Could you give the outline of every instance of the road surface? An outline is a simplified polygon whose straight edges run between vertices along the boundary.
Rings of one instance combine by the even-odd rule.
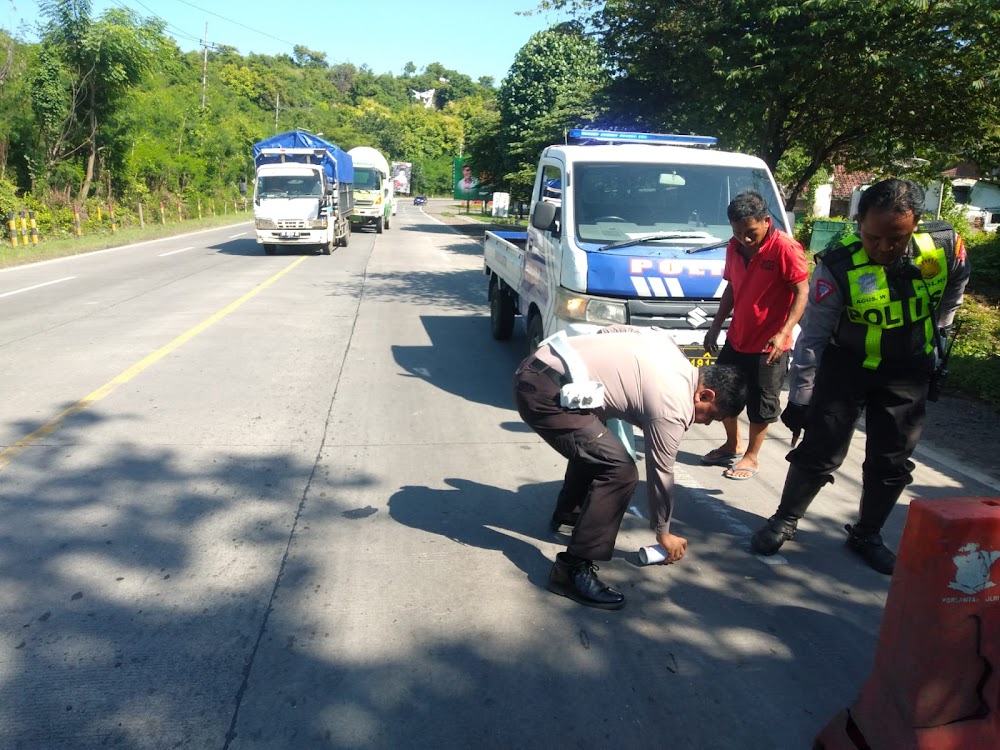
[[[546,530],[564,462],[522,425],[511,404],[511,374],[525,352],[522,330],[509,343],[491,340],[480,246],[419,208],[405,204],[386,233],[360,232],[330,257],[297,252],[265,257],[246,224],[0,272],[0,382],[4,383],[0,450],[0,747],[36,750],[119,748],[625,748],[800,749],[857,693],[869,671],[889,582],[845,551],[843,526],[857,510],[863,434],[833,486],[825,489],[796,540],[768,561],[748,553],[748,535],[773,511],[784,477],[788,433],[779,424],[769,434],[761,472],[753,481],[729,482],[697,458],[722,441],[722,425],[692,427],[679,454],[677,530],[691,541],[682,564],[640,568],[636,551],[650,542],[641,484],[603,578],[629,597],[620,613],[587,609],[545,590],[551,561],[567,540]],[[908,496],[998,495],[989,467],[965,465],[941,453],[923,453]],[[896,509],[885,534],[897,546],[906,508]]]

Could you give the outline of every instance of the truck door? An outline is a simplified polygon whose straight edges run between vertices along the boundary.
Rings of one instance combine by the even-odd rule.
[[[547,230],[536,229],[529,224],[523,283],[528,303],[534,303],[542,316],[544,335],[552,334],[554,324],[553,303],[560,277],[561,247],[563,231],[563,190],[565,175],[561,163],[543,161],[540,165],[532,200],[532,209],[539,202],[550,203],[557,206],[556,217],[552,227]]]

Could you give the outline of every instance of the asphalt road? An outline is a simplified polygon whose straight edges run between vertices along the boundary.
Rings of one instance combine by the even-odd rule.
[[[857,508],[863,433],[833,487],[827,487],[796,540],[767,562],[747,552],[748,535],[773,511],[784,476],[788,434],[779,424],[769,435],[763,469],[752,481],[732,483],[697,458],[722,441],[721,425],[692,427],[678,457],[678,531],[691,541],[688,556],[679,565],[639,567],[636,550],[653,539],[642,516],[643,486],[602,577],[628,594],[623,612],[593,611],[546,592],[548,568],[567,538],[547,533],[547,521],[564,469],[561,459],[523,426],[511,404],[510,375],[525,352],[522,330],[508,343],[490,339],[480,245],[407,203],[385,233],[360,232],[330,257],[303,253],[262,254],[247,224],[0,272],[0,378],[4,393],[0,443],[0,748],[43,750],[100,748],[623,748],[799,749],[854,698],[869,672],[888,582],[847,553],[842,529]],[[998,488],[984,469],[923,452],[908,497],[996,496]],[[906,513],[900,507],[890,520],[886,540],[897,545]]]

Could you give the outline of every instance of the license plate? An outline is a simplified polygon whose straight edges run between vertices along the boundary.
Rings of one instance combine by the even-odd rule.
[[[717,357],[705,352],[704,347],[691,346],[681,347],[682,351],[692,364],[697,367],[710,366],[715,364]]]
[[[282,231],[279,233],[279,237],[285,239],[295,239],[299,237],[299,233],[292,231]]]

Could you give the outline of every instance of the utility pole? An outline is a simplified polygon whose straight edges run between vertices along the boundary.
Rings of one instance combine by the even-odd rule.
[[[206,105],[207,68],[207,56],[208,46],[207,31],[208,25],[206,20],[205,27],[205,35],[203,47],[202,93],[201,107],[204,109]]]
[[[280,92],[276,92],[275,120],[275,131],[277,134],[278,126],[278,120],[280,108]]]

